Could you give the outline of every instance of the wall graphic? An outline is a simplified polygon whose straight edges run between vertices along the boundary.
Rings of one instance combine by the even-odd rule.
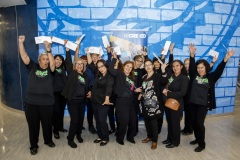
[[[227,49],[223,48],[236,48],[236,53],[234,57],[230,59],[224,72],[221,79],[216,84],[217,109],[210,112],[210,114],[218,114],[232,112],[234,108],[238,69],[240,47],[240,17],[239,15],[240,11],[239,0],[147,0],[58,0],[38,0],[37,8],[38,20],[38,34],[55,36],[73,41],[81,34],[87,34],[81,45],[81,54],[84,54],[84,49],[89,46],[96,46],[103,45],[101,37],[110,34],[110,30],[114,29],[127,30],[125,29],[138,30],[142,30],[146,31],[148,39],[148,52],[150,57],[153,57],[151,53],[159,53],[165,42],[169,40],[176,43],[174,51],[174,58],[183,60],[187,57],[189,57],[188,46],[189,43],[194,43],[197,48],[196,58],[204,58],[211,62],[211,57],[207,56],[210,49],[220,52],[220,56],[215,67],[223,58]],[[53,52],[64,54],[64,47],[53,44]],[[41,48],[39,52],[43,52]]]

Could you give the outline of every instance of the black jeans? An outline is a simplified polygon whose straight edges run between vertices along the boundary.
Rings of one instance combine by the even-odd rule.
[[[40,127],[40,123],[41,121],[43,135],[44,143],[47,144],[51,142],[52,142],[52,119],[53,109],[53,105],[34,105],[26,103],[24,103],[25,115],[27,120],[29,132],[29,136],[31,148],[36,148],[38,147],[39,133]]]
[[[128,98],[122,97],[120,97],[116,99],[116,110],[118,127],[117,132],[118,130],[117,136],[117,140],[119,141],[123,141],[126,134],[127,131],[127,138],[129,139],[133,139],[135,135],[136,131],[136,116],[135,109],[133,103],[133,99],[132,97]]]
[[[184,110],[185,114],[184,123],[185,125],[183,131],[186,133],[192,133],[193,131],[193,126],[192,128],[193,122],[192,117],[193,113],[190,113],[194,110],[192,110],[190,104],[185,103],[184,106]]]
[[[53,132],[56,133],[57,133],[64,128],[64,112],[66,105],[66,100],[64,96],[62,96],[60,92],[55,92],[54,94],[55,100],[53,112]]]
[[[153,142],[157,142],[158,140],[158,117],[150,117],[144,114],[144,120],[147,133],[147,137],[152,139]]]
[[[206,143],[205,142],[205,128],[204,124],[205,118],[207,114],[207,110],[208,111],[206,106],[199,105],[195,104],[190,104],[192,105],[193,115],[193,126],[194,134],[199,146],[204,147],[205,147]]]
[[[166,117],[167,121],[168,125],[167,124],[168,128],[168,133],[167,140],[169,140],[172,144],[177,145],[181,144],[180,143],[180,134],[181,136],[180,132],[181,128],[180,127],[180,117],[183,110],[183,108],[181,107],[176,111],[170,109],[166,107],[165,108]]]
[[[93,126],[93,108],[92,103],[90,98],[88,98],[86,99],[87,113],[87,119],[89,128]]]
[[[109,108],[109,106],[100,104],[98,103],[92,102],[93,111],[96,122],[97,133],[99,138],[105,141],[109,141],[109,133],[107,121],[107,117]]]
[[[83,123],[84,119],[85,107],[85,99],[79,100],[72,99],[74,100],[70,100],[66,103],[68,104],[68,108],[70,116],[70,122],[69,133],[67,138],[69,141],[73,141],[75,135],[81,135],[82,131]]]

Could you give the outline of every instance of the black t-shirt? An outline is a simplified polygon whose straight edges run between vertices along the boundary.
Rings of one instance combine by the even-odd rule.
[[[84,77],[82,76],[84,75],[78,74],[78,80],[74,91],[74,95],[72,99],[81,99],[85,98],[86,94],[85,81]]]
[[[56,68],[53,75],[53,82],[54,92],[58,92],[62,91],[65,85],[66,81],[66,72],[64,68],[62,67],[58,67],[60,68]]]
[[[124,93],[122,96],[123,97],[131,97],[133,93],[134,89],[135,88],[134,83],[130,78],[126,77],[126,78]]]
[[[206,77],[202,77],[202,78],[198,76],[194,79],[192,86],[191,93],[191,97],[190,102],[195,104],[207,106],[208,98],[207,100],[208,96],[209,82],[207,78]]]
[[[30,104],[37,105],[52,105],[54,104],[53,85],[53,80],[52,73],[49,66],[47,69],[44,69],[40,68],[39,64],[36,63],[31,60],[30,59],[30,63],[27,65],[26,65],[30,72],[29,75],[27,90],[25,100],[25,102]]]

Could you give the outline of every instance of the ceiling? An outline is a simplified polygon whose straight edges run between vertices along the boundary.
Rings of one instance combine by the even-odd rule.
[[[19,5],[26,5],[26,3],[27,5],[26,0],[0,0],[0,8],[3,7],[7,7]]]

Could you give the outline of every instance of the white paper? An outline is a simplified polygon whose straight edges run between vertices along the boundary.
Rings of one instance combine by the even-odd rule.
[[[46,41],[50,43],[52,43],[51,37],[47,36],[37,36],[39,37],[35,37],[35,43],[38,44],[44,43],[44,41]]]
[[[92,53],[99,54],[99,47],[89,47],[89,52]]]
[[[219,52],[212,50],[210,50],[209,53],[209,55],[215,57],[215,55],[217,59],[219,55]]]
[[[166,42],[163,49],[164,49],[161,54],[166,55],[167,55],[171,42],[172,41],[166,41]]]
[[[114,48],[113,51],[114,52],[118,53],[117,54],[117,55],[121,55],[121,48],[118,46]]]
[[[164,64],[163,63],[158,56],[154,53],[153,52],[154,57],[156,57],[160,64]]]
[[[74,51],[76,50],[77,46],[78,45],[70,41],[68,41],[65,46],[66,47]]]
[[[106,47],[111,45],[110,44],[106,35],[102,37],[102,40],[105,48],[108,48]]]
[[[99,54],[101,57],[104,53],[101,45],[99,48]]]
[[[80,44],[82,40],[85,36],[85,34],[82,34],[84,35],[80,35],[82,36],[74,43],[79,44]]]
[[[56,37],[52,37],[52,42],[58,43],[64,45],[65,43],[63,42],[65,41],[61,39]]]

